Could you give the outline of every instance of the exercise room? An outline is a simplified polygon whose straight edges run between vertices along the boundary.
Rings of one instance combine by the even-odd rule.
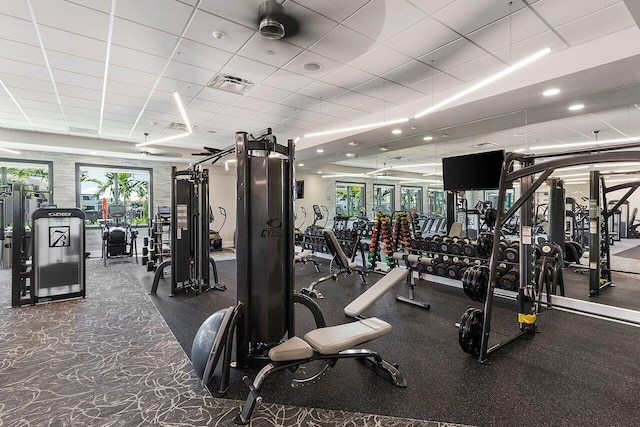
[[[462,426],[637,425],[640,332],[640,9],[636,0],[241,0],[5,0],[0,3],[0,359],[0,425],[15,426]]]

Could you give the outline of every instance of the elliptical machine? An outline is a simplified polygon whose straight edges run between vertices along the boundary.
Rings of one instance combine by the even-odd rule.
[[[102,244],[102,255],[104,266],[106,267],[108,258],[128,256],[130,257],[135,256],[136,265],[138,263],[137,248],[137,237],[138,231],[131,228],[131,224],[121,220],[126,216],[126,207],[123,205],[113,204],[108,206],[108,215],[115,220],[115,224],[111,223],[107,220],[98,220],[101,228]]]

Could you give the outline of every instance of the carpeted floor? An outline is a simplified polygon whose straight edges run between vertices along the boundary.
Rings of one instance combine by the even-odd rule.
[[[215,399],[201,387],[188,358],[136,277],[145,269],[125,259],[111,261],[103,268],[101,260],[88,260],[87,265],[87,298],[13,309],[7,308],[10,303],[10,270],[0,270],[0,426],[230,426],[241,402],[229,399]],[[324,410],[286,405],[265,404],[255,414],[251,426],[444,426],[449,424],[335,410]],[[204,297],[185,296],[189,303],[207,301]],[[183,322],[199,322],[195,319],[182,318]]]
[[[452,420],[467,424],[496,425],[636,425],[640,415],[634,392],[640,372],[637,355],[640,350],[639,329],[553,310],[544,313],[539,320],[540,334],[531,340],[520,340],[494,356],[491,364],[480,365],[459,349],[454,324],[467,307],[473,305],[458,289],[420,281],[416,297],[432,304],[431,311],[397,303],[390,292],[365,313],[382,318],[394,326],[393,332],[365,346],[380,352],[387,361],[398,363],[408,382],[407,389],[396,389],[354,361],[340,361],[327,376],[312,386],[301,390],[290,388],[291,375],[284,374],[271,377],[264,388],[264,401],[423,419]],[[154,301],[181,344],[188,350],[201,320],[214,311],[234,303],[235,261],[218,262],[219,272],[230,287],[228,291],[168,298],[167,283]],[[342,278],[338,283],[327,282],[319,287],[326,297],[318,301],[329,325],[347,322],[341,309],[365,289],[357,283],[357,277]],[[514,303],[498,300],[493,315],[492,342],[504,339],[516,331],[516,312]],[[304,286],[327,271],[328,262],[324,261],[321,274],[306,270],[296,275],[296,289]],[[241,372],[235,372],[227,398],[244,398],[247,391],[240,382]],[[406,294],[406,288],[401,284],[396,292]],[[369,277],[370,283],[378,279],[373,273]],[[150,287],[150,283],[140,278],[142,284]]]

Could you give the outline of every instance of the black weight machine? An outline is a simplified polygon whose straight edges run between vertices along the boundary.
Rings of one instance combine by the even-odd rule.
[[[220,214],[223,218],[223,221],[220,227],[216,230],[209,230],[209,234],[210,250],[213,251],[221,251],[223,242],[220,233],[226,223],[227,215],[226,211],[224,207],[219,206],[218,209]],[[214,216],[209,206],[210,212],[210,222],[214,222]]]
[[[107,259],[117,257],[135,257],[136,264],[138,263],[137,244],[137,239],[138,231],[132,228],[131,223],[122,220],[126,217],[126,206],[117,204],[112,204],[108,206],[108,215],[116,222],[112,223],[109,219],[104,219],[98,220],[101,229],[102,247],[102,257],[105,268],[107,264]]]
[[[210,290],[226,290],[226,286],[219,284],[216,263],[210,255],[209,226],[210,219],[209,204],[209,172],[200,165],[210,160],[213,164],[223,157],[232,153],[232,149],[224,150],[208,149],[209,153],[206,157],[191,164],[188,169],[179,171],[174,165],[172,169],[171,198],[171,235],[170,258],[157,266],[150,294],[156,295],[159,281],[163,276],[165,268],[171,266],[171,276],[170,297],[178,293],[191,292],[196,294]],[[209,265],[212,269],[214,277],[212,285],[210,280]]]
[[[360,314],[387,290],[405,278],[407,270],[399,268],[371,288],[372,293],[364,295],[345,308],[345,315],[359,319],[355,322],[327,328],[318,305],[308,297],[294,293],[293,246],[294,225],[293,214],[293,178],[294,144],[290,139],[286,146],[279,144],[269,128],[267,133],[257,138],[242,132],[236,133],[238,237],[237,268],[238,304],[215,313],[204,322],[195,337],[191,354],[195,370],[205,386],[210,383],[217,364],[222,359],[222,375],[216,395],[223,395],[228,388],[232,346],[234,335],[236,339],[236,362],[232,365],[242,369],[254,364],[264,366],[252,382],[246,375],[243,379],[250,390],[241,412],[233,421],[238,424],[249,424],[254,407],[263,400],[260,393],[266,377],[287,369],[294,372],[294,385],[306,385],[320,377],[340,359],[355,358],[385,377],[397,387],[406,387],[406,381],[395,367],[384,360],[374,351],[351,347],[374,339],[391,331],[390,324],[375,318],[364,319]],[[300,338],[295,336],[295,315],[294,304],[302,304],[312,312],[317,328]],[[318,371],[310,375],[301,368],[315,361],[321,361],[326,364]]]
[[[493,232],[491,257],[486,278],[486,297],[480,298],[480,302],[484,302],[484,309],[470,308],[465,312],[457,324],[459,343],[463,350],[477,358],[479,362],[486,362],[490,356],[512,342],[523,337],[536,335],[537,327],[537,317],[543,306],[550,308],[556,306],[570,311],[574,308],[551,302],[551,295],[546,292],[546,302],[542,298],[543,290],[538,287],[546,281],[534,277],[533,230],[533,194],[550,176],[557,169],[574,166],[596,163],[640,161],[640,151],[622,151],[640,148],[640,142],[636,143],[586,150],[579,150],[538,155],[526,155],[515,153],[509,153],[505,156],[501,172],[498,197],[496,225]],[[491,322],[494,293],[496,285],[500,235],[503,224],[520,209],[521,230],[520,249],[520,284],[517,297],[519,331],[504,341],[490,345]],[[590,171],[591,179],[589,207],[590,216],[589,223],[590,248],[599,248],[602,229],[602,220],[599,171]],[[589,271],[590,275],[590,289],[595,295],[599,294],[601,287],[601,272],[600,251],[593,249],[590,253]],[[506,191],[516,179],[520,181],[521,194],[510,209],[505,212]],[[536,164],[537,159],[548,159],[544,162]],[[517,162],[521,166],[515,170],[514,166]]]

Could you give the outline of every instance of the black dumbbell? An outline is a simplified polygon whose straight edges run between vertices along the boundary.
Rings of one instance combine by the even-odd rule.
[[[511,245],[503,250],[503,259],[508,262],[515,263],[519,262],[519,251],[520,246],[519,242],[512,242]]]

